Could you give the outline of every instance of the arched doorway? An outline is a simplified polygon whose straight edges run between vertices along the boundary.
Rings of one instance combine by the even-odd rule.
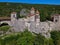
[[[10,25],[7,23],[2,23],[0,26],[0,27],[3,26]]]

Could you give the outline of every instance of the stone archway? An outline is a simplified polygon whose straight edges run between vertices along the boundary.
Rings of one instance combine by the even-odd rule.
[[[0,26],[4,26],[9,25],[8,23],[2,23]]]
[[[2,21],[1,20],[0,25],[7,25],[11,26],[11,22],[9,21]]]

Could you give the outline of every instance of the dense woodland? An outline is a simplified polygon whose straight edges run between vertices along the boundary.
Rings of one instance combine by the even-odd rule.
[[[22,10],[21,9],[25,8],[30,10],[32,6],[33,8],[34,6],[34,8],[39,10],[40,11],[41,21],[44,21],[48,19],[49,21],[50,19],[51,14],[55,14],[56,13],[60,14],[60,5],[53,5],[41,4],[32,4],[20,3],[9,3],[5,2],[4,4],[4,2],[0,2],[0,17],[4,16],[2,17],[6,16],[10,16],[10,13],[14,11],[16,11],[18,13]],[[18,15],[19,15],[20,14],[18,14]]]

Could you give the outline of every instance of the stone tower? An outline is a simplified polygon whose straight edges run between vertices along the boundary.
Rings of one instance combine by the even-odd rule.
[[[39,11],[37,9],[35,17],[36,25],[36,26],[39,25],[40,21]]]
[[[32,7],[30,12],[32,16],[33,15],[35,14],[35,10],[34,7]]]
[[[34,7],[32,7],[30,13],[30,21],[35,21],[35,11]]]
[[[55,30],[60,30],[60,15],[59,14],[55,14],[51,17],[53,17],[54,27],[53,25],[54,29]]]
[[[55,14],[54,16],[53,14],[53,20],[55,23],[59,22],[59,14]]]
[[[16,12],[12,12],[11,15],[11,21],[12,27],[14,25],[15,21],[17,18],[17,13]]]
[[[29,30],[30,31],[31,22],[32,24],[35,20],[35,10],[33,6],[30,11],[29,17],[28,15],[27,18],[25,20],[25,25]]]

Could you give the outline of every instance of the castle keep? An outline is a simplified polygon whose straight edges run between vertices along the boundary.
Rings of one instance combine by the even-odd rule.
[[[8,20],[4,20],[0,22],[2,24],[4,22],[8,23],[11,27],[12,26],[15,31],[16,32],[23,31],[25,31],[23,30],[27,28],[30,32],[40,33],[46,37],[50,37],[50,33],[49,32],[53,30],[60,30],[60,15],[59,14],[55,14],[52,16],[53,20],[53,23],[52,21],[48,21],[42,22],[40,20],[40,12],[37,10],[35,11],[34,7],[32,7],[29,13],[26,17],[27,18],[21,18],[17,19],[17,13],[16,12],[12,12],[11,14],[11,18],[7,21]]]

